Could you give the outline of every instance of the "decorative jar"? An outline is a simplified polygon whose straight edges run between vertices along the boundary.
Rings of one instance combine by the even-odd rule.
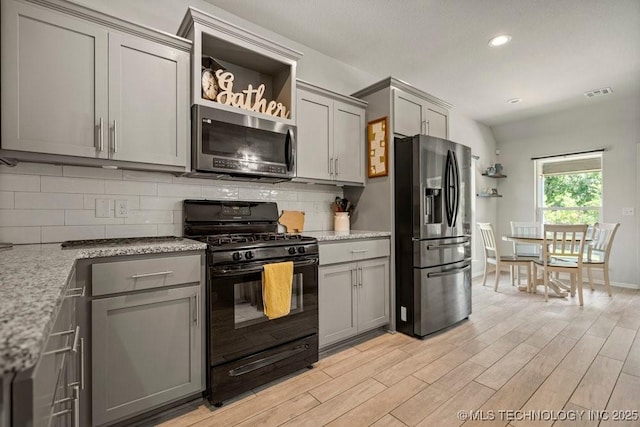
[[[335,212],[334,217],[334,231],[339,232],[349,232],[350,228],[349,213],[347,212]]]

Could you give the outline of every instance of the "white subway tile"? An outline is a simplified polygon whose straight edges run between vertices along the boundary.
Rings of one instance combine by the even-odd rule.
[[[95,210],[65,210],[65,225],[83,225],[116,224],[124,224],[124,218],[117,218],[113,217],[105,218],[99,218],[95,216]],[[113,210],[109,214],[114,215]]]
[[[176,224],[182,224],[183,222],[183,211],[181,210],[177,210],[173,211],[173,223]]]
[[[125,224],[163,224],[173,223],[173,211],[155,210],[137,210],[129,212],[129,217],[125,218]]]
[[[46,177],[42,176],[42,192],[59,193],[104,193],[105,185],[105,181],[98,179],[77,178],[65,177]]]
[[[314,202],[314,211],[312,211],[316,214],[332,214],[331,205],[331,203],[327,202]]]
[[[99,179],[122,180],[123,175],[123,171],[119,169],[110,169],[98,167],[67,166],[63,166],[63,176],[71,177],[90,178]]]
[[[110,194],[144,195],[157,195],[157,184],[148,182],[119,181],[105,181],[105,193]]]
[[[110,205],[113,206],[115,199],[128,201],[128,206],[130,210],[139,209],[140,203],[140,197],[135,195],[116,195],[94,194],[84,194],[84,198],[83,209],[95,209],[95,199],[106,199],[110,200]]]
[[[298,201],[327,201],[332,202],[337,196],[342,198],[342,191],[330,192],[305,191],[298,193]]]
[[[11,192],[0,191],[0,209],[13,209],[14,207],[14,194],[15,193]]]
[[[0,173],[14,174],[37,175],[62,176],[62,166],[49,164],[39,163],[19,162],[16,166],[12,167],[6,166],[0,166]]]
[[[4,209],[0,211],[0,226],[32,226],[55,225],[64,225],[64,210],[30,210],[16,209],[12,210]]]
[[[0,190],[5,191],[19,191],[40,192],[41,178],[42,177],[35,175],[5,174],[0,174]]]
[[[139,171],[127,170],[123,170],[123,176],[124,180],[129,181],[161,182],[168,183],[172,182],[173,175],[169,173],[153,172]]]
[[[276,190],[267,189],[263,188],[249,188],[239,187],[239,197],[241,200],[256,201],[268,201],[272,200],[272,194],[271,192]]]
[[[158,224],[157,229],[158,236],[182,236],[183,234],[182,224]]]
[[[239,191],[238,187],[228,186],[210,186],[212,187],[202,186],[202,196],[207,199],[213,200],[224,199],[239,199]]]
[[[175,210],[182,209],[183,203],[184,198],[174,197],[162,197],[144,196],[140,196],[140,200],[139,207],[140,210]]]
[[[33,227],[0,227],[0,242],[4,242],[18,244],[24,244],[41,243],[41,227],[35,226]]]
[[[274,190],[272,190],[272,199],[278,201],[278,202],[283,201],[297,201],[298,199],[298,192],[294,191],[278,189]]]
[[[157,225],[153,224],[144,224],[142,225],[106,225],[106,237],[109,238],[134,237],[142,237],[157,236]]]
[[[158,189],[157,196],[165,196],[182,197],[186,198],[193,197],[199,198],[202,197],[202,187],[198,185],[172,184],[166,184],[161,183],[156,185],[158,185]]]
[[[15,209],[83,209],[83,194],[52,193],[43,193],[15,192]]]
[[[172,176],[172,183],[177,184],[194,185],[211,186],[215,186],[224,185],[229,181],[224,181],[212,179],[202,178],[189,177],[179,176]]]
[[[105,225],[82,225],[78,226],[62,226],[42,227],[42,243],[62,242],[68,240],[73,240],[96,239],[105,238]]]

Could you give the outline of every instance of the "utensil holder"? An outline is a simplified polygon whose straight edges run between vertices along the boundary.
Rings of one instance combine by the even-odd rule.
[[[349,213],[347,212],[336,212],[334,215],[334,231],[339,232],[337,231],[344,232],[349,232],[350,228]]]

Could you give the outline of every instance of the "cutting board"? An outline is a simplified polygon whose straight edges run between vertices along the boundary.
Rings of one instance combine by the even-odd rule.
[[[286,227],[288,233],[299,233],[303,231],[305,213],[301,211],[291,211],[283,210],[282,214],[279,218],[278,222],[282,225]]]

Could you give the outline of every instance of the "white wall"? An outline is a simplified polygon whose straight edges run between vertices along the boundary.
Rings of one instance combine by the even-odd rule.
[[[234,198],[244,200],[277,200],[280,209],[297,209],[307,212],[305,230],[332,229],[332,221],[329,203],[337,195],[343,195],[342,187],[293,184],[263,185],[176,177],[163,173],[146,173],[53,165],[26,164],[13,168],[0,166],[0,241],[11,241],[15,243],[31,243],[118,236],[181,234],[181,214],[180,201],[185,198]],[[152,1],[110,0],[77,0],[89,7],[123,19],[175,34],[189,5],[300,51],[304,54],[298,64],[298,77],[336,92],[349,94],[387,76],[373,74],[356,68],[258,26],[201,0],[160,0]],[[473,153],[487,160],[494,149],[495,141],[487,127],[458,114],[453,108],[449,125],[451,138],[472,147]],[[96,197],[113,200],[125,197],[130,200],[131,217],[127,219],[115,218],[96,218],[94,211]],[[478,209],[478,220],[495,221],[495,206],[490,202],[482,202]],[[428,92],[430,88],[419,88]]]
[[[637,93],[625,96],[615,93],[608,98],[586,100],[582,107],[497,126],[492,129],[501,152],[500,159],[508,178],[500,180],[499,190],[505,196],[499,200],[498,231],[501,235],[509,232],[509,220],[530,221],[534,220],[534,190],[535,180],[532,157],[603,148],[603,213],[602,222],[621,223],[613,245],[610,274],[612,282],[640,288],[638,257],[637,253],[640,240],[634,216],[622,216],[622,207],[637,207],[638,187],[636,156],[636,145],[640,140],[640,97]],[[507,252],[510,248],[506,243],[503,247]]]

